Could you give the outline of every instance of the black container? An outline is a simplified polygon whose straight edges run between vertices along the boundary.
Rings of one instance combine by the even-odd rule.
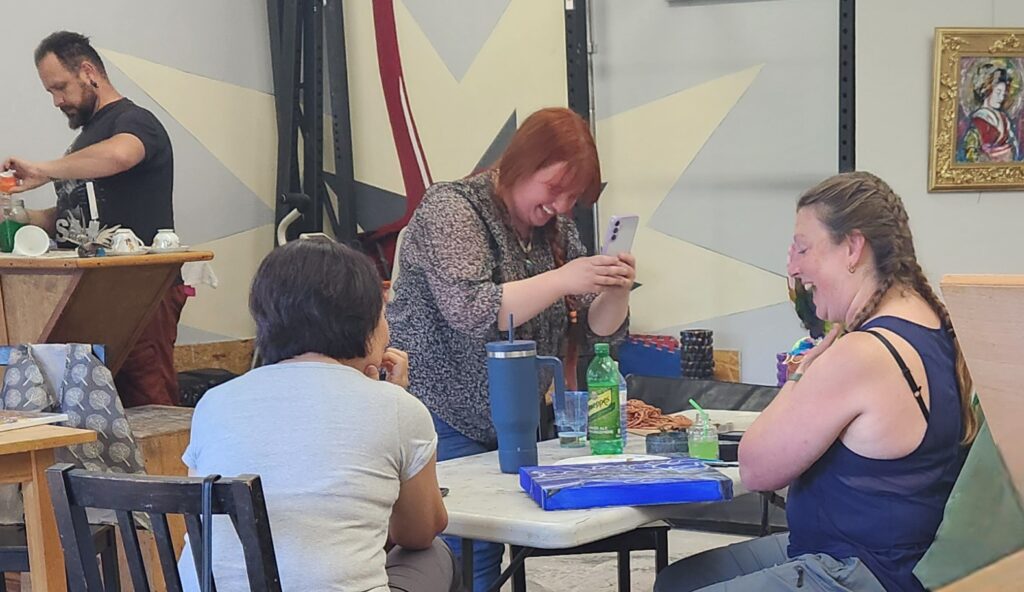
[[[736,462],[738,459],[738,450],[739,442],[734,441],[730,441],[719,439],[719,460],[726,462]]]
[[[714,361],[713,332],[708,329],[689,329],[680,332],[680,359],[681,377],[692,379],[709,379],[713,377],[714,371]]]
[[[645,437],[646,454],[654,455],[675,453],[682,454],[688,454],[688,443],[686,430],[672,430],[651,434]]]

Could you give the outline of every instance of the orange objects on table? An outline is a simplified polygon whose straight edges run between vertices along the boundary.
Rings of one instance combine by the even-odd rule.
[[[17,179],[14,175],[13,171],[5,171],[0,174],[0,193],[10,193],[13,189],[17,187]]]

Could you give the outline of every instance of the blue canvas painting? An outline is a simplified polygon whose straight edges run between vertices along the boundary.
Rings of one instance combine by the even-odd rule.
[[[733,495],[733,484],[731,478],[693,458],[672,458],[664,460],[623,463],[524,467],[520,469],[520,486],[545,510],[581,509],[599,507],[656,505],[730,500]]]

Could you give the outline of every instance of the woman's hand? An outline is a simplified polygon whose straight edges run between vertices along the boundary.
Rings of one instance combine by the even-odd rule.
[[[627,281],[625,285],[613,287],[607,291],[616,292],[626,296],[627,297],[634,284],[636,275],[636,259],[631,253],[623,253],[618,255],[619,265],[625,268],[626,274],[622,277]]]
[[[553,271],[560,283],[563,293],[569,295],[579,295],[591,293],[599,293],[618,288],[623,288],[627,290],[632,287],[635,270],[623,257],[632,258],[631,254],[617,257],[605,255],[597,255],[588,257],[581,257],[573,260]]]
[[[387,376],[386,380],[391,383],[400,386],[406,390],[409,385],[409,358],[407,353],[396,348],[389,347],[385,352],[382,363],[382,366],[385,371]]]
[[[801,374],[806,371],[812,362],[832,345],[843,331],[843,328],[840,324],[836,323],[825,337],[821,341],[805,354],[795,374]]]

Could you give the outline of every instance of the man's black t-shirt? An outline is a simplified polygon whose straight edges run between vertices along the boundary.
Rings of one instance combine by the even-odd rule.
[[[119,225],[132,229],[139,238],[147,244],[151,243],[158,229],[174,227],[172,199],[173,183],[173,155],[170,140],[163,126],[151,112],[135,104],[125,97],[103,107],[92,116],[68,150],[69,154],[123,133],[128,133],[138,138],[145,147],[145,158],[133,168],[112,176],[94,180],[99,222],[105,226]],[[90,179],[55,181],[58,220],[66,216],[66,212],[71,211],[83,224],[91,220],[85,183]]]

